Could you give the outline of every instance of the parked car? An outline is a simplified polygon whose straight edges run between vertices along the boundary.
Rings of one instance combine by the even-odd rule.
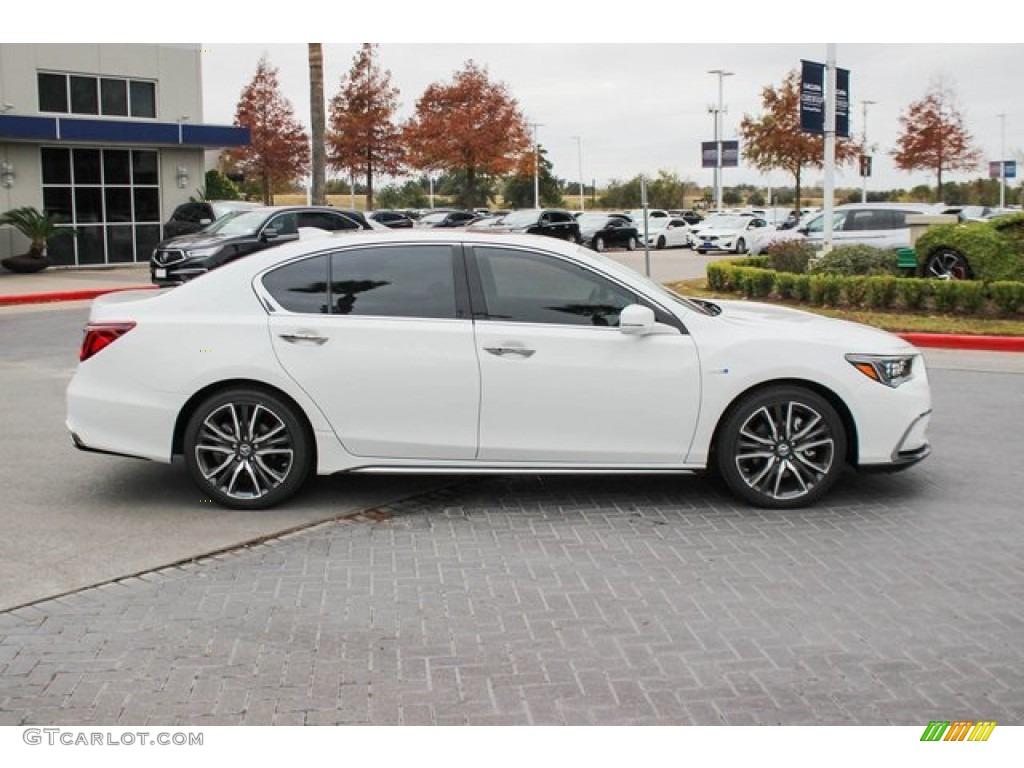
[[[257,209],[236,211],[225,216],[201,231],[164,240],[154,250],[150,259],[151,280],[155,285],[168,286],[178,285],[232,261],[260,250],[298,239],[302,229],[319,230],[330,232],[368,230],[376,228],[359,211],[309,206],[261,206]]]
[[[701,231],[711,228],[720,221],[737,217],[753,218],[753,214],[749,212],[711,211],[704,217],[702,221],[695,225],[689,225],[690,234],[688,240],[691,248],[695,248],[697,239]]]
[[[758,231],[768,226],[765,220],[757,217],[740,215],[715,217],[710,224],[703,225],[691,235],[693,249],[702,254],[710,250],[723,250],[741,254],[747,253],[749,243]]]
[[[540,235],[562,239],[575,243],[582,243],[582,236],[579,224],[571,212],[561,209],[521,209],[506,214],[499,225],[495,229],[515,233]]]
[[[1024,212],[1010,215],[1002,215],[985,221],[977,222],[931,225],[914,244],[921,276],[943,279],[977,279],[991,282],[1005,280],[1024,281]]]
[[[515,473],[715,471],[738,498],[753,505],[779,509],[809,505],[826,493],[848,465],[864,471],[901,469],[929,454],[927,429],[932,409],[927,372],[917,349],[902,339],[876,329],[785,308],[742,301],[701,302],[680,297],[625,266],[552,238],[447,230],[402,233],[371,232],[294,242],[253,254],[169,292],[131,291],[108,294],[93,301],[80,350],[80,362],[68,387],[66,424],[75,445],[84,450],[139,457],[167,464],[180,455],[202,498],[233,508],[258,509],[281,503],[298,492],[311,474],[374,472]]]
[[[417,222],[417,226],[429,228],[444,228],[463,227],[479,219],[479,215],[470,211],[458,210],[436,210],[432,212],[424,214]]]
[[[603,251],[608,247],[621,247],[631,251],[637,247],[638,241],[638,232],[636,226],[631,222],[620,216],[597,212],[587,212],[576,218],[578,223],[583,244],[599,252]]]
[[[412,228],[414,225],[414,220],[404,213],[398,211],[388,210],[374,210],[366,216],[371,220],[375,221],[389,228],[396,229]]]
[[[658,249],[674,247],[689,247],[689,241],[690,227],[683,217],[670,217],[668,218],[657,218],[649,220],[648,229],[647,244]]]
[[[242,210],[250,210],[261,207],[261,204],[247,201],[228,200],[226,201],[191,201],[177,206],[163,228],[164,239],[170,238],[199,231],[231,212]]]

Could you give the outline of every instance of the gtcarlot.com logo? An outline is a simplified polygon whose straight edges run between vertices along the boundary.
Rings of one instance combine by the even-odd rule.
[[[925,741],[987,741],[992,733],[996,725],[996,721],[931,721],[926,728],[920,740]]]

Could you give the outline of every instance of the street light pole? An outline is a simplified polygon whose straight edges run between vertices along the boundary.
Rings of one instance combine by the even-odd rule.
[[[537,128],[543,124],[535,123],[530,123],[533,129],[534,147],[534,208],[540,208],[539,193],[539,145],[537,137]]]
[[[874,104],[878,102],[867,100],[862,101],[862,150],[863,156],[868,157],[867,127],[867,107]],[[862,166],[861,170],[862,178],[862,190],[861,203],[867,203],[867,191],[868,177],[866,165],[862,159]]]
[[[736,73],[720,69],[707,71],[718,76],[718,101],[717,108],[711,108],[714,115],[714,138],[716,146],[716,160],[714,181],[715,185],[716,207],[719,212],[722,208],[722,143],[721,116],[724,110],[723,97],[723,79]]]
[[[585,210],[584,197],[584,187],[582,167],[582,141],[580,136],[573,136],[577,143],[578,147],[578,160],[580,209],[581,213]]]
[[[1000,170],[1000,197],[999,208],[1005,208],[1005,183],[1006,179],[1005,172],[1006,163],[1005,158],[1005,124],[1006,114],[1002,113],[996,116],[1001,119],[1001,143],[999,160]]]

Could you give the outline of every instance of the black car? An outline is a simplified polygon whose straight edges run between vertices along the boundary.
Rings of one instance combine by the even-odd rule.
[[[597,251],[603,251],[608,247],[623,247],[630,251],[635,249],[639,239],[637,227],[630,221],[619,215],[600,213],[583,213],[577,220],[579,225],[583,244]]]
[[[251,210],[262,206],[258,203],[234,200],[224,201],[191,201],[177,206],[164,227],[164,239],[197,232],[228,214],[240,210]]]
[[[524,209],[510,212],[504,216],[498,229],[511,232],[534,234],[554,237],[576,243],[582,243],[580,226],[573,214],[567,210],[557,209]]]
[[[292,206],[274,206],[234,212],[218,220],[200,232],[167,239],[157,246],[150,259],[151,281],[160,287],[180,284],[233,260],[253,252],[298,239],[301,229],[311,228],[328,232],[353,231],[382,228],[369,222],[362,212],[324,207]]]
[[[389,228],[397,229],[402,228],[412,228],[414,225],[414,220],[404,213],[398,211],[388,210],[377,210],[367,214],[369,218]]]

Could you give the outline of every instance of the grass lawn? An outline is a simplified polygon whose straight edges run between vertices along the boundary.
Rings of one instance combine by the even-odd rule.
[[[763,297],[759,302],[780,304],[820,314],[870,325],[892,332],[935,333],[981,335],[1024,336],[1024,318],[1014,319],[988,318],[953,314],[884,312],[813,306]],[[709,299],[743,299],[739,295],[712,291],[707,288],[705,277],[691,280],[669,282],[668,287],[680,294]]]

